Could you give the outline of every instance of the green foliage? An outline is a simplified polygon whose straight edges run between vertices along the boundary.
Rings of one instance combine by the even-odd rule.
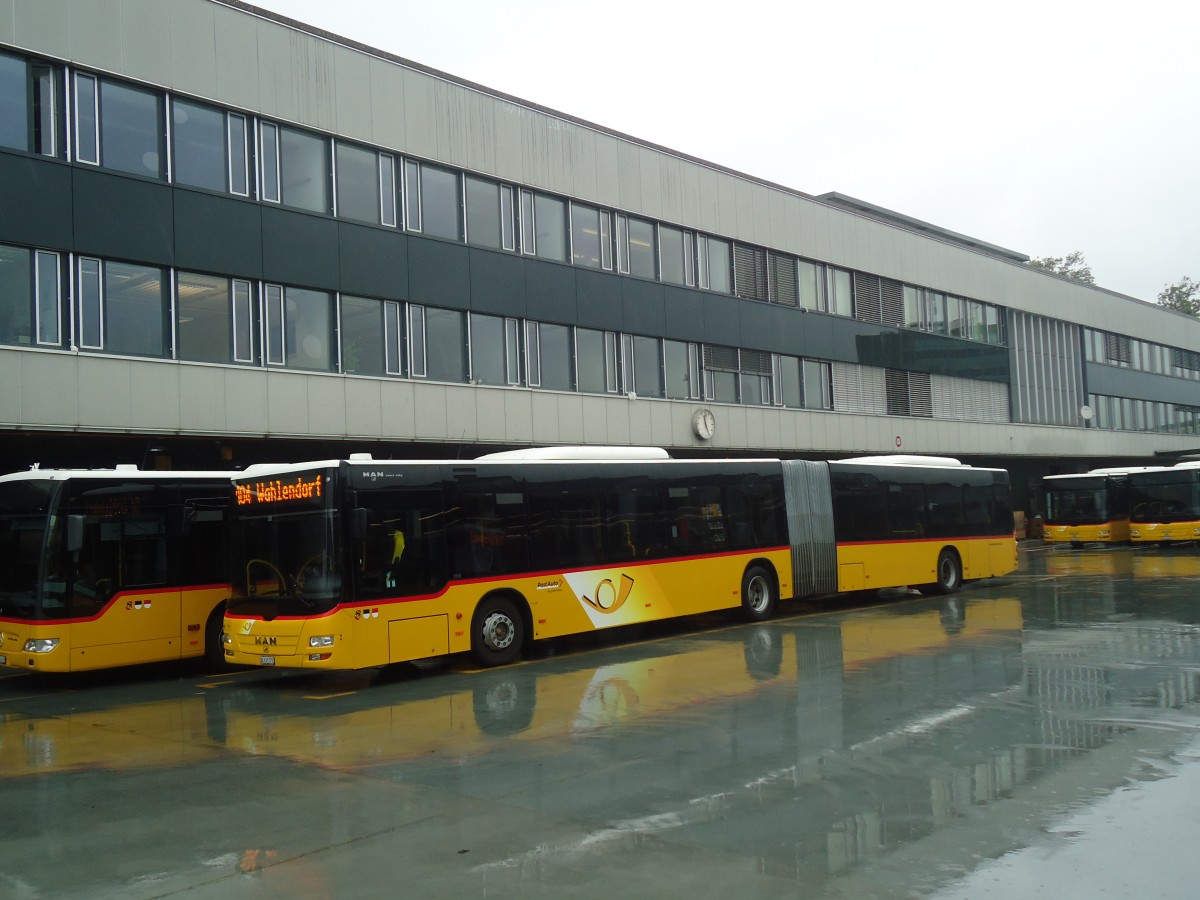
[[[1080,251],[1074,251],[1063,257],[1052,257],[1034,258],[1029,261],[1029,266],[1084,283],[1091,284],[1095,283],[1091,270]]]
[[[1195,316],[1200,316],[1200,282],[1193,280],[1189,277],[1185,276],[1178,282],[1166,285],[1158,295],[1158,303],[1164,307]]]

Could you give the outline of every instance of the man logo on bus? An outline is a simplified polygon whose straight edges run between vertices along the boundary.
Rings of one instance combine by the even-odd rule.
[[[593,592],[594,598],[584,595],[582,599],[594,608],[605,613],[614,613],[623,605],[630,595],[635,580],[622,572],[620,589],[616,587],[612,579],[606,578],[600,581]]]

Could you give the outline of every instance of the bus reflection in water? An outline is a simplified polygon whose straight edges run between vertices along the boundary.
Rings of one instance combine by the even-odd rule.
[[[69,672],[200,657],[217,666],[225,663],[220,641],[222,613],[229,592],[225,513],[231,499],[228,473],[141,471],[132,466],[106,470],[35,470],[0,476],[0,665],[43,672]]]
[[[234,664],[356,669],[467,651],[483,666],[515,660],[529,641],[724,609],[739,609],[752,622],[768,619],[780,599],[912,585],[929,592],[954,592],[967,580],[1013,572],[1016,554],[1007,472],[973,468],[947,458],[880,457],[830,462],[763,460],[673,460],[657,448],[562,448],[494,454],[472,461],[385,462],[364,458],[253,468],[235,477],[232,509],[235,588],[225,616],[225,657]]]

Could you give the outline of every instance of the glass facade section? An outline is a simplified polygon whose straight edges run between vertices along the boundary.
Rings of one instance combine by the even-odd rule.
[[[610,360],[606,338],[610,333],[591,329],[577,328],[575,332],[576,342],[576,365],[579,391],[587,393],[603,393],[615,391],[615,360]],[[613,377],[610,378],[610,364],[613,364]]]
[[[541,194],[534,194],[534,204],[536,255],[541,258],[558,261],[567,261],[567,232],[566,205],[563,200]]]
[[[107,261],[104,265],[104,349],[109,353],[156,357],[169,356],[168,342],[167,297],[165,273],[162,269]]]
[[[469,243],[497,249],[503,249],[503,235],[500,185],[494,182],[466,175],[465,180],[466,212],[466,238]]]
[[[508,384],[507,371],[506,331],[504,318],[472,313],[470,317],[471,377],[473,383],[501,386]]]
[[[460,189],[458,175],[451,171],[422,164],[420,168],[420,207],[421,229],[425,234],[458,241],[462,238]]]
[[[0,245],[0,344],[27,345],[33,343],[32,290],[32,278],[31,255],[28,249]]]
[[[380,224],[382,211],[379,154],[374,151],[346,143],[338,142],[335,149],[337,192],[337,213],[339,217],[360,221]]]
[[[685,237],[690,238],[690,234],[676,228],[659,225],[661,275],[664,282],[681,285],[690,284],[692,279],[685,262],[685,251],[684,247]]]
[[[627,229],[628,269],[630,275],[651,279],[656,277],[655,227],[651,221],[628,218]]]
[[[467,349],[464,314],[458,311],[433,308],[425,308],[426,348],[426,377],[432,380],[461,383],[467,381]]]
[[[0,53],[0,147],[25,151],[29,150],[29,114],[27,104],[28,89],[27,84],[27,63],[22,59]]]
[[[594,207],[571,203],[572,260],[575,265],[598,269],[611,267],[605,265],[602,254],[601,233],[601,211]]]
[[[638,336],[633,338],[633,349],[635,380],[634,391],[639,397],[660,398],[664,396],[662,365],[660,354],[660,343],[658,339]]]
[[[853,317],[854,313],[851,273],[842,269],[828,268],[830,301],[828,310],[839,316]]]
[[[227,162],[231,157],[227,150],[226,139],[227,131],[225,114],[217,109],[173,98],[171,107],[173,167],[173,180],[178,183],[218,191],[225,191],[228,185]]]
[[[344,295],[340,298],[340,324],[342,371],[347,374],[381,376],[396,373],[396,337],[394,324],[387,321],[390,304],[374,299]]]
[[[701,391],[697,346],[686,342],[663,340],[664,388],[665,396],[671,399],[700,399]]]
[[[154,92],[106,80],[100,80],[100,162],[103,167],[138,175],[160,179],[164,178],[162,104],[161,96]]]
[[[327,214],[331,211],[329,181],[329,140],[306,132],[279,126],[279,161],[280,201],[283,205],[313,212]]]
[[[179,359],[215,363],[229,363],[232,358],[233,308],[231,281],[223,277],[181,272],[176,276],[176,326],[177,354]]]
[[[538,328],[539,342],[540,386],[547,390],[570,391],[574,390],[571,327],[541,323]]]

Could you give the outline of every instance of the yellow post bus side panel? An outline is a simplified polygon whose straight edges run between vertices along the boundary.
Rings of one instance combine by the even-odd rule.
[[[180,632],[182,640],[181,655],[186,658],[203,655],[205,648],[205,626],[214,609],[225,601],[229,595],[229,587],[223,585],[183,590],[181,596],[181,611]]]
[[[178,637],[133,641],[123,644],[110,643],[87,647],[76,646],[72,648],[70,658],[72,671],[79,671],[169,660],[180,658]]]
[[[394,620],[389,622],[388,627],[390,662],[399,662],[439,655],[448,654],[447,616],[439,615],[408,619]]]

